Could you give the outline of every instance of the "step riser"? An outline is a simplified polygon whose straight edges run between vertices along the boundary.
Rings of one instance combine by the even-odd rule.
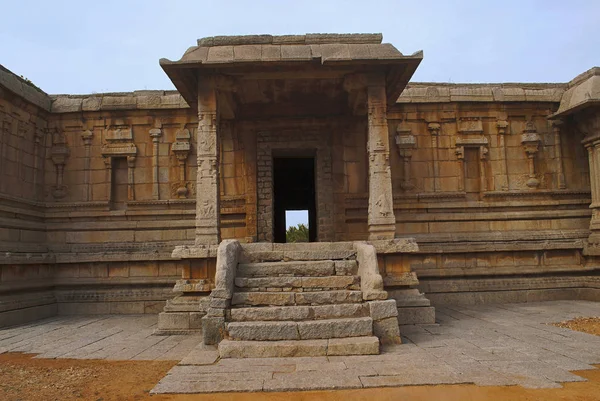
[[[304,306],[270,307],[248,308],[233,308],[230,312],[230,321],[289,321],[312,320],[317,320],[337,318],[364,317],[368,317],[370,313],[369,308],[367,304],[338,304],[334,305]]]
[[[328,356],[338,355],[340,356],[351,355],[375,355],[379,354],[379,342],[377,337],[360,337],[356,338],[352,338],[321,340],[287,341],[279,341],[275,342],[263,341],[236,341],[224,340],[219,345],[220,358],[262,358],[285,357]]]
[[[233,294],[232,305],[259,306],[279,306],[302,305],[322,305],[352,303],[362,303],[362,291],[356,291],[342,290],[340,291],[297,292],[237,292]]]
[[[242,263],[238,265],[236,275],[238,277],[279,277],[283,276],[296,277],[317,277],[343,275],[355,275],[358,269],[357,264],[355,260],[344,260],[334,261],[329,260],[325,261],[312,261],[300,262],[296,261],[284,262]]]
[[[240,263],[272,262],[276,262],[288,260],[293,261],[310,261],[333,260],[337,260],[354,259],[356,256],[356,252],[352,250],[334,250],[330,251],[275,251],[255,252],[249,253],[245,252],[240,255]]]
[[[282,322],[236,322],[228,324],[228,330],[230,338],[234,340],[258,341],[299,340],[343,338],[351,337],[372,336],[373,323],[371,317],[365,317],[361,318],[339,319],[328,320],[292,322],[288,321]]]
[[[235,285],[240,289],[247,291],[265,291],[278,290],[291,291],[300,289],[305,290],[328,290],[339,289],[360,290],[360,278],[357,276],[328,276],[326,277],[265,277],[255,278],[235,277]]]

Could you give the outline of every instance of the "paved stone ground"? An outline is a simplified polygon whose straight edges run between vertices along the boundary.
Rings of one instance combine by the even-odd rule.
[[[600,316],[600,303],[581,301],[558,301],[538,303],[448,307],[436,309],[439,324],[402,327],[403,344],[384,348],[383,354],[375,356],[349,356],[298,358],[217,359],[217,351],[213,348],[198,346],[163,378],[151,392],[158,393],[195,393],[241,391],[278,391],[381,387],[389,386],[472,383],[479,385],[519,385],[529,388],[545,388],[560,387],[560,382],[581,381],[585,379],[569,372],[575,370],[595,369],[591,364],[600,364],[600,337],[551,326],[546,324],[583,316]]]
[[[157,315],[101,315],[99,316],[60,316],[6,329],[0,329],[0,353],[11,352],[38,353],[37,358],[59,358],[125,360],[182,360],[201,340],[201,335],[157,336],[152,335],[157,323]]]
[[[38,358],[181,360],[153,389],[153,393],[190,393],[240,391],[274,391],[334,389],[412,385],[474,383],[480,385],[519,385],[532,388],[559,387],[561,382],[585,380],[569,371],[595,368],[590,364],[600,364],[600,338],[545,324],[582,316],[600,316],[600,303],[581,301],[557,301],[540,303],[444,307],[436,310],[439,324],[402,327],[403,344],[384,348],[382,354],[376,356],[246,359],[219,359],[215,348],[200,346],[200,335],[182,336],[152,336],[157,320],[156,315],[98,316],[61,316],[7,329],[0,329],[0,352],[18,352],[39,353]]]

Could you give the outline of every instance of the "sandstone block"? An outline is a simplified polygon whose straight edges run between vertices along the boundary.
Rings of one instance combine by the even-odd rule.
[[[372,301],[368,302],[370,310],[370,314],[371,318],[375,321],[381,320],[385,318],[398,316],[398,311],[395,299],[380,301]]]
[[[390,317],[384,319],[373,322],[373,334],[379,338],[381,344],[400,344],[401,342],[400,332],[399,330],[398,321],[396,317]]]
[[[277,340],[295,340],[299,339],[297,323],[293,322],[287,322],[284,321],[280,322],[234,322],[227,325],[228,331],[231,338],[237,340],[252,340],[257,341],[268,340],[272,341]]]
[[[360,303],[352,303],[348,304],[338,304],[328,305],[310,306],[314,319],[330,319],[337,318],[360,317],[364,317],[369,316],[369,312],[368,305]]]
[[[372,334],[372,318],[364,317],[366,318],[335,319],[327,320],[304,321],[297,323],[300,339],[338,338],[347,337],[353,337],[368,336]]]
[[[239,341],[223,340],[219,345],[220,358],[259,358],[282,357],[298,357],[323,356],[327,354],[327,348],[328,340],[287,340],[274,342],[268,341]]]
[[[335,264],[335,275],[353,275],[357,274],[358,265],[356,260],[338,260],[334,262]]]
[[[206,345],[212,345],[217,344],[224,338],[226,333],[225,326],[225,319],[220,317],[214,317],[204,316],[202,319],[202,327],[203,343]]]
[[[364,337],[336,338],[328,340],[327,356],[350,355],[375,355],[379,354],[379,339],[374,336],[368,336]]]
[[[163,312],[158,314],[158,330],[184,330],[190,328],[189,313],[185,312],[175,313]]]
[[[269,305],[273,306],[294,305],[294,292],[238,292],[233,295],[232,304],[235,305],[252,305],[256,306],[261,305]]]
[[[212,298],[211,296],[209,307],[212,308],[224,309],[230,307],[231,303],[231,299],[216,298]]]
[[[334,275],[334,266],[333,261],[304,261],[302,262],[270,262],[262,263],[242,264],[238,265],[238,277],[267,276],[285,275],[296,276],[327,276]]]
[[[322,288],[345,288],[358,283],[359,281],[358,277],[354,276],[331,276],[327,277],[303,277],[301,280],[301,286],[305,288],[315,287]]]
[[[311,314],[311,307],[307,306],[289,306],[285,307],[272,307],[250,308],[237,308],[231,309],[231,321],[281,321],[286,320],[290,321],[305,320],[310,318]]]
[[[303,279],[298,277],[262,277],[254,278],[236,277],[235,282],[235,286],[244,288],[248,287],[250,288],[269,287],[276,287],[280,288],[287,287],[301,287]]]
[[[300,305],[305,304],[323,305],[328,304],[355,303],[360,303],[362,300],[362,292],[358,291],[342,291],[330,291],[308,292],[295,293],[295,302]]]

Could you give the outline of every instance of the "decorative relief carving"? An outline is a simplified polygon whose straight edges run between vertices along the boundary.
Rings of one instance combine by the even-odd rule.
[[[83,197],[85,201],[90,201],[92,197],[92,193],[91,192],[92,188],[90,184],[90,178],[91,170],[90,172],[91,154],[91,147],[93,136],[93,132],[90,130],[85,130],[81,135],[82,140],[84,145],[85,152],[84,167],[84,188]]]
[[[483,126],[481,118],[461,118],[458,122],[458,127],[457,131],[461,134],[470,135],[474,134],[479,135],[483,134]]]
[[[112,126],[107,129],[104,137],[106,141],[101,148],[101,153],[104,158],[107,169],[107,189],[108,199],[111,200],[111,185],[112,177],[111,170],[113,157],[126,157],[128,166],[128,200],[135,200],[134,183],[134,173],[135,161],[137,153],[137,148],[133,142],[132,128],[119,122],[120,124]]]
[[[64,133],[55,128],[51,129],[52,136],[51,159],[56,168],[56,178],[55,185],[52,190],[53,197],[57,199],[61,199],[65,197],[67,193],[67,186],[63,184],[64,170],[65,165],[70,153]]]
[[[179,167],[179,181],[177,189],[175,191],[176,196],[181,199],[186,198],[189,192],[186,180],[186,163],[190,152],[191,146],[190,142],[191,136],[189,130],[184,128],[185,129],[178,130],[176,134],[176,140],[172,146],[172,151],[177,159]]]
[[[532,121],[527,121],[526,127],[521,136],[521,143],[523,146],[528,159],[529,175],[526,185],[531,188],[537,188],[540,183],[536,176],[534,159],[539,149],[540,137]]]
[[[400,157],[402,158],[403,164],[403,180],[401,184],[401,188],[406,191],[414,188],[415,186],[411,181],[410,163],[412,156],[412,152],[417,146],[415,135],[412,135],[410,128],[403,124],[399,124],[396,130],[396,143]]]

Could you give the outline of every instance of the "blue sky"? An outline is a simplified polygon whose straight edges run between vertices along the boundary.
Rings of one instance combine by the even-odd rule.
[[[3,1],[0,29],[0,63],[20,75],[27,77],[48,93],[90,93],[144,89],[173,89],[172,85],[158,65],[159,58],[177,59],[200,37],[225,34],[335,32],[383,32],[385,42],[390,42],[405,54],[424,49],[424,60],[414,76],[413,81],[478,82],[565,82],[595,65],[600,65],[600,0],[442,1],[325,1],[260,1],[180,1],[176,0],[112,1],[34,1]]]

